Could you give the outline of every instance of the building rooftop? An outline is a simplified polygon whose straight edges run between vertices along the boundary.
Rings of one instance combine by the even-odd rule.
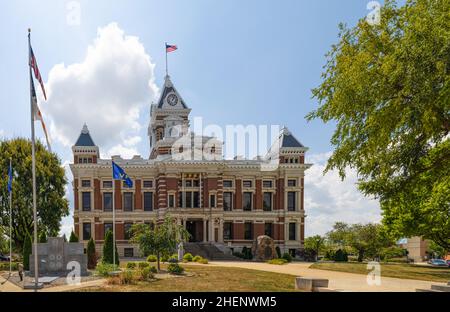
[[[93,140],[90,135],[88,128],[86,124],[85,123],[80,134],[75,144],[75,146],[96,146]]]
[[[291,148],[304,147],[304,145],[299,142],[290,132],[286,127],[282,130],[280,139],[281,143],[281,147]]]

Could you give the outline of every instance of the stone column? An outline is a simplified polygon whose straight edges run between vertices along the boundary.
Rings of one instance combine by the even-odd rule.
[[[206,243],[207,241],[207,219],[203,219],[203,242]]]
[[[79,223],[79,242],[83,242],[83,223],[84,223],[82,219]],[[69,240],[69,238],[71,237],[67,237],[68,242]],[[91,230],[92,232],[92,229]]]
[[[209,242],[211,242],[211,243],[215,241],[214,232],[214,222],[213,218],[211,218],[209,219],[208,228],[209,234],[208,239],[209,237]]]
[[[289,241],[289,222],[285,221],[284,224],[284,238],[285,242],[288,241]]]
[[[218,241],[219,243],[223,243],[224,242],[223,235],[223,221],[224,223],[223,219],[220,219],[219,225],[218,236]]]

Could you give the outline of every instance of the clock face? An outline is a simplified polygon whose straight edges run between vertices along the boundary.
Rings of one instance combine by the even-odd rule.
[[[178,99],[177,95],[173,94],[171,94],[167,97],[167,101],[171,106],[175,106],[178,102]]]

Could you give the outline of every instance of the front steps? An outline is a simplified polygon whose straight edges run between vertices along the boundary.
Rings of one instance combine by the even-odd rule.
[[[230,254],[227,254],[222,251],[213,244],[209,243],[185,243],[184,246],[185,253],[190,253],[194,256],[198,255],[209,260],[214,261],[212,260],[219,261],[237,261],[242,260]]]

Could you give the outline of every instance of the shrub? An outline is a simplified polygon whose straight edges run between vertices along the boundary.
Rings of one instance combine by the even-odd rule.
[[[333,260],[337,262],[348,262],[348,255],[346,251],[341,249],[339,249],[335,252],[334,257],[334,259]]]
[[[282,257],[281,252],[281,250],[279,246],[275,246],[277,247],[274,249],[276,249],[277,257],[280,258]]]
[[[113,264],[113,235],[111,230],[108,230],[106,234],[103,249],[103,255],[102,262]],[[115,264],[119,266],[120,260],[119,262],[119,257],[117,249],[117,245],[115,245]]]
[[[88,265],[87,264],[88,269],[95,269],[95,268],[97,264],[97,257],[95,248],[95,244],[93,238],[91,237],[88,243],[87,247],[87,251]]]
[[[157,258],[156,255],[149,255],[147,258],[147,262],[157,262]]]
[[[385,261],[388,261],[392,259],[393,258],[398,258],[405,257],[405,250],[400,247],[394,246],[390,246],[392,247],[383,248],[381,252],[381,259]]]
[[[302,261],[310,262],[314,262],[317,261],[317,256],[316,251],[310,248],[303,248],[305,249],[300,249],[297,254],[298,254],[298,258]]]
[[[241,252],[233,252],[233,256],[240,258],[242,258],[243,260],[244,256]]]
[[[326,260],[334,260],[335,254],[333,250],[330,249],[326,251],[324,258]]]
[[[194,262],[199,262],[199,260],[203,259],[201,256],[197,255],[193,257],[192,260]]]
[[[202,258],[196,262],[203,264],[208,264],[208,260],[204,258]]]
[[[282,257],[284,259],[288,262],[292,262],[293,258],[292,257],[289,253],[284,253]]]
[[[120,268],[116,265],[115,267],[113,264],[110,264],[101,262],[97,264],[96,269],[97,274],[101,276],[106,277],[110,276],[110,272],[116,271]]]
[[[72,231],[69,239],[69,242],[73,243],[74,242],[79,242],[79,240],[76,234]]]
[[[0,262],[0,271],[9,271],[9,261],[7,262]],[[19,263],[15,262],[11,262],[12,266],[11,267],[13,271],[17,271],[19,266]]]
[[[288,263],[288,261],[286,259],[282,258],[278,258],[274,259],[267,261],[267,263],[277,265],[283,265]]]
[[[167,269],[169,273],[179,275],[183,273],[184,272],[184,268],[177,263],[170,263],[167,268]]]
[[[29,260],[31,253],[32,246],[31,237],[27,235],[25,238],[24,244],[23,247],[23,264],[24,270],[29,270]]]
[[[39,243],[47,243],[47,236],[45,232],[46,231],[42,232],[41,233],[39,237]]]
[[[176,256],[172,255],[168,260],[169,263],[178,263],[178,256]]]
[[[141,262],[143,261],[137,263],[139,269],[142,269],[147,268],[151,265],[147,262]]]
[[[253,258],[253,256],[250,248],[245,247],[244,246],[242,250],[243,258],[243,259],[250,260],[254,259]]]
[[[151,273],[156,274],[157,272],[157,268],[154,266],[149,266],[149,269]]]
[[[193,261],[193,257],[191,253],[187,253],[183,256],[183,260],[185,260],[189,262]]]
[[[128,269],[119,274],[120,284],[123,285],[127,285],[132,284],[135,282],[135,278],[134,273],[132,270],[128,270]]]
[[[154,277],[153,273],[150,268],[150,266],[146,266],[148,267],[140,268],[140,269],[136,271],[136,279],[142,281],[147,281],[153,278]]]
[[[167,255],[162,255],[160,259],[162,263],[163,262],[167,262],[169,258],[169,256]]]
[[[136,263],[134,262],[128,262],[126,266],[127,269],[135,269],[136,267]]]

